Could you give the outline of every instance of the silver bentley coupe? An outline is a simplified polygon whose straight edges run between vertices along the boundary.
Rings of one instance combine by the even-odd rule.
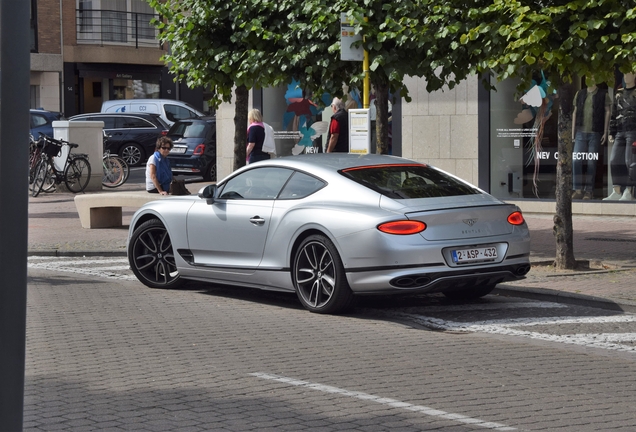
[[[174,288],[190,280],[282,291],[295,292],[303,306],[312,312],[333,314],[347,310],[357,295],[404,293],[442,293],[449,298],[468,300],[485,296],[499,283],[524,278],[529,270],[530,238],[528,229],[519,207],[505,203],[448,173],[429,165],[402,158],[382,155],[310,154],[271,159],[243,167],[218,183],[204,187],[196,195],[171,197],[150,202],[138,210],[131,221],[127,243],[128,258],[132,271],[143,284],[155,288]]]

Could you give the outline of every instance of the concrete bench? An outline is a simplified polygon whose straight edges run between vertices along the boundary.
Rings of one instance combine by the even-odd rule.
[[[120,227],[123,225],[122,220],[122,207],[132,207],[139,208],[146,203],[156,200],[168,197],[157,194],[151,194],[145,191],[125,191],[123,192],[114,192],[76,195],[74,200],[80,219],[82,227],[90,229],[95,228],[101,228]]]
[[[120,227],[123,225],[122,220],[122,207],[132,207],[137,209],[146,203],[160,199],[170,197],[167,195],[151,194],[143,190],[135,190],[131,191],[109,192],[76,195],[74,199],[75,204],[83,228],[103,228]],[[194,182],[185,184],[191,194],[195,194],[202,188],[216,182]]]

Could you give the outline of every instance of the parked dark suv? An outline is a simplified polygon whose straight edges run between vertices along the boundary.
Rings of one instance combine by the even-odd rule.
[[[49,111],[38,109],[30,109],[30,132],[37,141],[40,132],[53,138],[53,132],[52,121],[63,120],[62,114],[58,112]]]
[[[104,149],[120,156],[131,166],[138,166],[145,162],[155,151],[156,142],[158,137],[166,134],[169,127],[158,114],[138,113],[133,114],[115,113],[90,113],[70,117],[68,121],[104,121],[104,130],[108,136],[104,144]]]
[[[174,146],[168,156],[173,174],[184,174],[201,173],[205,181],[216,181],[216,120],[190,119],[176,121],[166,135],[173,140]]]

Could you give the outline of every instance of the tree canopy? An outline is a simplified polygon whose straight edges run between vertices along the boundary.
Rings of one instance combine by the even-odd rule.
[[[561,268],[576,268],[573,250],[572,207],[571,196],[572,174],[572,102],[575,90],[574,81],[586,77],[597,83],[605,81],[611,87],[614,83],[614,75],[616,67],[623,72],[632,72],[636,65],[636,8],[627,6],[625,2],[614,0],[480,0],[464,11],[465,21],[470,28],[459,39],[468,52],[468,62],[472,69],[480,73],[493,73],[499,81],[517,76],[520,80],[520,89],[530,89],[533,76],[539,70],[551,79],[550,91],[556,88],[559,107],[558,129],[559,133],[558,145],[559,159],[557,166],[556,212],[554,229],[557,246],[556,267]],[[540,134],[535,142],[541,143]]]

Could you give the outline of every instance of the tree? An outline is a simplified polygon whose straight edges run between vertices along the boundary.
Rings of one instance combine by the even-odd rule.
[[[170,45],[170,52],[162,57],[170,66],[170,71],[191,87],[204,87],[213,91],[214,97],[210,102],[214,106],[231,100],[233,88],[236,96],[235,107],[234,170],[245,164],[245,147],[249,89],[256,87],[276,86],[289,83],[295,77],[302,85],[317,91],[327,91],[333,94],[342,92],[342,84],[355,76],[351,63],[340,61],[336,43],[339,33],[339,16],[319,6],[320,1],[298,2],[290,0],[274,1],[235,0],[231,2],[221,2],[210,0],[149,0],[151,5],[164,19],[156,24],[160,31],[160,39]]]
[[[370,80],[376,91],[378,115],[377,120],[378,153],[388,153],[388,102],[389,93],[397,94],[410,102],[408,90],[403,84],[405,76],[414,76],[426,78],[428,92],[438,90],[446,86],[450,88],[467,77],[470,71],[465,65],[465,50],[459,45],[459,38],[464,27],[462,12],[465,8],[465,3],[454,0],[421,0],[400,2],[380,0],[364,0],[361,4],[351,3],[348,15],[356,25],[356,29],[364,35],[363,45],[370,58]]]
[[[520,88],[528,88],[533,72],[541,70],[553,80],[552,87],[556,89],[559,102],[558,133],[558,147],[559,157],[557,168],[556,214],[554,218],[554,232],[556,240],[556,267],[560,269],[572,269],[576,267],[573,248],[572,206],[571,195],[572,173],[572,104],[574,93],[573,80],[584,77],[596,77],[597,82],[604,81],[611,85],[614,80],[614,66],[623,72],[633,71],[636,65],[636,9],[618,0],[493,0],[477,4],[465,10],[465,21],[471,28],[463,34],[460,41],[468,52],[469,62],[477,72],[494,74],[498,80],[516,77],[521,79]]]

